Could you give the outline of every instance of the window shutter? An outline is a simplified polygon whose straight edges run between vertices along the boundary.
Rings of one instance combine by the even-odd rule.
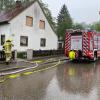
[[[33,18],[29,16],[26,16],[26,25],[29,26],[33,26]]]
[[[45,21],[41,20],[40,19],[39,26],[40,29],[45,29]]]

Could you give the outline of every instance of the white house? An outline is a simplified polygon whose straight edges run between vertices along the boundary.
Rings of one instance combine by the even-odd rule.
[[[14,46],[14,49],[18,51],[26,51],[27,49],[40,50],[38,49],[44,50],[57,49],[57,44],[58,40],[57,36],[53,30],[47,19],[43,10],[39,2],[40,1],[35,0],[26,6],[22,6],[22,5],[20,1],[16,1],[16,5],[15,9],[9,10],[11,11],[3,12],[0,15],[0,38],[1,36],[0,43],[0,49],[2,49],[2,46],[5,40],[9,39],[7,38],[12,38]]]

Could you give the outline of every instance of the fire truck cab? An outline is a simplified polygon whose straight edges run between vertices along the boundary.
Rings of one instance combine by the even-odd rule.
[[[75,54],[75,58],[74,56],[73,60],[79,60],[86,59],[95,61],[99,58],[97,57],[100,57],[100,33],[96,32],[97,31],[85,30],[78,30],[80,29],[76,30],[71,29],[66,31],[65,46],[65,54],[70,60],[70,57],[71,59],[70,54],[73,50]]]

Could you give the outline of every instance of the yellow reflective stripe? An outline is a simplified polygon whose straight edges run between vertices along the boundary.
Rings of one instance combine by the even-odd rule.
[[[44,61],[41,60],[37,60],[32,62],[36,63],[40,63]]]
[[[34,73],[32,72],[24,72],[26,73],[22,73],[22,75],[29,75]]]
[[[11,74],[13,75],[9,75],[8,78],[12,79],[15,78],[20,77],[20,74]]]

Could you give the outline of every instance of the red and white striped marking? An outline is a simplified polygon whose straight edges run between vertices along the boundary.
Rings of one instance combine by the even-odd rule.
[[[71,34],[70,33],[66,33],[65,46],[65,53],[70,50],[71,44]]]
[[[89,48],[88,43],[88,39],[87,32],[84,32],[83,35],[83,54],[86,55],[87,55],[88,49]]]

